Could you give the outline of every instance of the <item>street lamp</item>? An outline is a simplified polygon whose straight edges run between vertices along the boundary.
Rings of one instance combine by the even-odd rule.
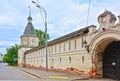
[[[40,13],[42,9],[44,13],[44,20],[45,32],[45,43],[46,55],[46,71],[48,71],[48,58],[47,45],[48,41],[47,43],[47,14],[45,9],[41,6],[40,5],[38,1],[38,0],[37,1],[37,3],[34,1],[31,2],[34,3],[36,6],[37,8],[38,6]],[[41,13],[41,15],[42,15],[42,14]]]

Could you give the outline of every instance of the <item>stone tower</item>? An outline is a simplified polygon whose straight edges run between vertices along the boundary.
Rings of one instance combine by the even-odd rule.
[[[32,21],[31,13],[29,12],[28,22],[23,34],[21,37],[21,47],[18,51],[18,65],[20,66],[24,66],[25,64],[24,58],[25,60],[24,54],[26,51],[38,46],[38,41],[39,41],[37,36],[36,35],[35,30],[33,26]]]
[[[32,19],[30,15],[28,18],[28,23],[24,31],[24,33],[21,37],[21,46],[24,47],[32,48],[38,46],[38,39],[35,32],[34,28],[32,24]]]

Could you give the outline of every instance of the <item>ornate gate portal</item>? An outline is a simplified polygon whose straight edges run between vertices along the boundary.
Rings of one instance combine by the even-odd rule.
[[[111,43],[106,47],[106,48],[103,54],[103,76],[104,78],[108,78],[120,80],[120,41],[115,41]]]

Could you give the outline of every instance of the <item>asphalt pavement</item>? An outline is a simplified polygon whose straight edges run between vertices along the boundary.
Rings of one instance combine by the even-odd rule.
[[[40,81],[117,81],[115,80],[103,78],[90,78],[83,75],[75,75],[64,73],[49,71],[47,71],[43,70],[45,71],[35,69],[27,68],[17,68],[20,69],[22,71],[23,71],[32,75],[36,77],[39,77],[40,79]]]
[[[81,75],[75,75],[64,73],[49,71],[45,71],[34,69],[29,68],[13,67],[7,66],[7,64],[4,64],[0,66],[0,81],[14,81],[12,80],[17,81],[116,81],[114,80],[102,78],[95,78],[97,79],[87,77],[83,75],[79,76]]]
[[[22,71],[19,71],[21,70],[14,68],[16,67],[11,67],[3,64],[3,65],[0,66],[0,81],[5,81],[3,80],[8,81],[6,80],[11,81],[9,80],[14,81],[12,80],[17,81],[19,80],[24,81],[39,81],[39,78],[33,76]]]

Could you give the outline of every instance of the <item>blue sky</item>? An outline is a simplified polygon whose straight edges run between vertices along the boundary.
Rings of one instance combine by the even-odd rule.
[[[22,35],[27,24],[28,12],[28,6],[31,5],[31,13],[33,20],[33,24],[36,29],[42,29],[44,32],[44,25],[40,14],[38,8],[36,8],[34,4],[31,3],[31,0],[0,0],[1,5],[0,6],[0,51],[1,53],[5,53],[6,48],[7,48],[15,44],[20,44],[20,36]],[[41,6],[42,6],[46,9],[47,13],[48,27],[48,32],[52,40],[53,39],[54,39],[70,32],[86,27],[87,20],[87,16],[89,0],[39,0]],[[120,2],[119,4],[118,0],[91,0],[90,12],[89,16],[89,20],[88,25],[94,24],[95,25],[99,27],[99,23],[98,25],[97,20],[98,15],[99,15],[104,12],[105,8],[106,9],[112,12],[117,16],[120,15]]]

